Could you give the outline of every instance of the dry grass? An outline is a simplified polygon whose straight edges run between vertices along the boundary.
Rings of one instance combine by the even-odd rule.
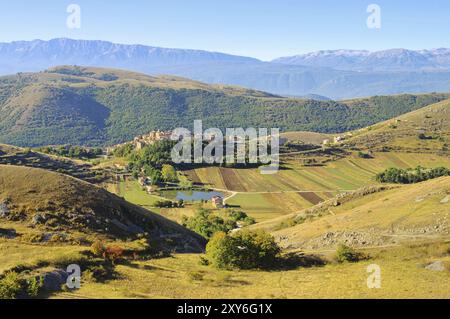
[[[354,264],[330,264],[324,267],[310,268],[302,268],[295,270],[274,272],[256,271],[246,271],[226,272],[199,265],[199,255],[177,255],[171,258],[136,263],[131,266],[119,266],[117,269],[123,278],[105,284],[86,284],[77,292],[70,294],[57,294],[55,298],[168,298],[191,299],[195,298],[218,299],[251,298],[378,298],[450,298],[450,272],[435,272],[424,269],[423,264],[427,258],[432,258],[429,254],[422,254],[418,257],[410,258],[413,248],[403,248],[401,254],[395,250],[386,250],[378,252],[370,252],[375,255],[374,259]],[[382,289],[368,289],[367,284],[367,266],[374,263],[381,267]]]
[[[324,217],[313,219],[298,225],[273,232],[276,237],[282,239],[281,243],[286,247],[296,248],[310,246],[312,240],[322,238],[326,233],[337,232],[356,231],[366,233],[370,236],[385,236],[385,243],[394,243],[435,236],[449,236],[450,204],[441,202],[450,192],[450,176],[418,184],[404,186],[397,189],[389,190],[355,199],[340,206],[330,208],[330,212]],[[294,216],[281,218],[274,222],[255,226],[270,229]]]
[[[38,213],[44,213],[51,216],[52,225],[45,224],[45,230],[56,228],[67,232],[80,231],[86,234],[109,236],[121,239],[133,237],[137,233],[129,228],[138,225],[142,228],[141,232],[146,232],[151,240],[161,241],[163,236],[174,236],[181,246],[189,242],[195,245],[200,242],[198,249],[192,251],[202,251],[203,240],[199,236],[179,225],[157,214],[127,202],[103,189],[68,176],[39,169],[11,166],[0,166],[0,201],[7,200],[12,213],[20,214],[20,218],[23,224],[29,224],[34,216]],[[39,226],[44,229],[44,225]]]
[[[368,148],[391,147],[397,150],[434,153],[442,151],[447,144],[447,148],[450,141],[450,100],[446,100],[439,103],[434,104],[381,123],[353,132],[354,137],[345,142],[346,144],[355,145],[362,148]],[[418,139],[418,133],[422,133],[434,139],[422,140]]]

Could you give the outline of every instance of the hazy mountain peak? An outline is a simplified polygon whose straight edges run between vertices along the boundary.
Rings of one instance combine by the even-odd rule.
[[[309,53],[302,55],[305,57],[311,57],[330,56],[366,56],[370,54],[370,52],[365,50],[350,50],[341,49],[337,50],[322,50]]]
[[[76,40],[65,38],[48,40],[17,41],[9,43],[0,43],[0,75],[27,72],[41,71],[59,65],[78,65],[130,70],[150,75],[169,74],[212,84],[223,84],[236,85],[281,95],[300,96],[311,94],[323,95],[335,99],[387,94],[429,92],[444,92],[450,89],[450,50],[445,48],[416,51],[401,49],[395,49],[373,52],[362,50],[324,50],[296,56],[281,58],[271,62],[263,62],[257,59],[215,52],[197,50],[164,48],[135,44],[119,44],[106,41],[88,40]]]
[[[95,40],[76,40],[64,38],[58,38],[47,41],[40,40],[26,41],[19,41],[8,43],[0,43],[0,73],[10,73],[9,70],[20,71],[37,71],[57,65],[78,64],[78,65],[112,67],[126,68],[138,71],[149,72],[151,66],[178,65],[212,62],[260,62],[257,59],[215,52],[197,50],[164,48],[135,44],[131,45]]]
[[[450,49],[442,48],[430,50],[421,50],[417,51],[400,48],[391,49],[373,52],[362,50],[331,50],[319,51],[306,54],[289,57],[283,57],[275,60],[272,62],[293,65],[300,65],[320,67],[329,67],[342,70],[363,71],[419,71],[425,69],[450,69]]]

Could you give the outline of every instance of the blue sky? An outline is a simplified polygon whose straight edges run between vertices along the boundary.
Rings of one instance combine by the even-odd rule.
[[[0,28],[0,42],[8,42],[17,40],[48,39],[59,37],[105,40],[121,43],[135,43],[166,47],[201,49],[255,57],[267,60],[274,58],[325,49],[361,49],[376,50],[399,47],[413,49],[450,47],[450,0],[440,0],[415,1],[409,0],[250,0],[59,0],[0,0],[1,9]],[[81,6],[81,29],[69,29],[66,25],[67,14],[66,9],[71,2]],[[379,30],[367,28],[366,22],[368,15],[367,6],[374,3],[381,7],[382,26]]]

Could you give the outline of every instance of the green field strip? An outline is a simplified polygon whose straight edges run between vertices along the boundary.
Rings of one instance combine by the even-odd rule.
[[[323,183],[317,179],[315,175],[311,177],[309,173],[308,175],[305,170],[291,170],[293,171],[289,171],[289,175],[290,179],[295,178],[296,181],[297,179],[302,182],[297,184],[298,186],[297,190],[306,191],[324,191],[334,189],[336,189],[327,183]]]

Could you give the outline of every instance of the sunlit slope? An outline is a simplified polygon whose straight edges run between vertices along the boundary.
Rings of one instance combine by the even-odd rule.
[[[447,156],[435,154],[389,153],[375,153],[373,159],[363,159],[356,154],[328,163],[324,166],[303,166],[297,161],[288,162],[285,167],[275,174],[271,175],[262,175],[258,169],[233,169],[213,167],[196,169],[187,172],[188,176],[196,183],[211,187],[239,192],[271,192],[294,191],[317,192],[327,192],[353,190],[365,185],[375,183],[374,175],[390,167],[413,168],[419,165],[427,167],[450,166],[450,160]]]
[[[393,245],[414,240],[446,237],[450,236],[450,178],[446,177],[421,183],[382,190],[362,196],[356,196],[352,199],[341,204],[339,199],[329,201],[308,211],[304,211],[254,226],[258,228],[262,228],[272,231],[283,247],[290,249],[317,249],[333,247],[341,243],[356,246],[374,246]]]
[[[345,145],[374,149],[386,149],[415,152],[440,152],[448,154],[450,141],[450,100],[446,100],[403,115],[395,118],[352,133],[354,136],[347,141],[343,142]]]
[[[88,183],[68,176],[39,169],[0,165],[0,202],[7,207],[2,217],[4,221],[11,221],[27,225],[36,225],[44,230],[73,231],[84,232],[89,235],[101,235],[113,238],[132,238],[140,234],[147,233],[151,240],[162,242],[171,237],[175,249],[189,251],[201,251],[203,247],[203,240],[198,236],[175,223],[142,208],[131,204],[105,190]]]
[[[228,127],[276,127],[284,131],[343,132],[360,128],[382,121],[448,98],[448,94],[405,95],[363,99],[357,103],[351,102],[319,101],[280,97],[268,93],[232,86],[212,85],[173,76],[151,76],[123,70],[67,66],[62,66],[37,73],[24,73],[0,78],[0,142],[22,146],[33,146],[63,144],[102,145],[112,145],[131,140],[136,136],[154,130],[171,130],[178,127],[192,127],[194,120],[202,119],[205,127],[218,127],[224,129]]]

